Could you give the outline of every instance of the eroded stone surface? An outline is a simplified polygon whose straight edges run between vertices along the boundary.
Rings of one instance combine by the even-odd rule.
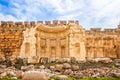
[[[2,21],[0,25],[0,56],[8,57],[9,56],[19,56],[23,58],[27,58],[29,64],[30,63],[40,63],[38,62],[45,64],[49,63],[49,58],[56,58],[53,60],[57,59],[64,58],[76,58],[76,60],[84,60],[87,58],[120,58],[120,25],[118,25],[118,28],[110,29],[104,29],[102,32],[100,28],[91,28],[91,30],[86,30],[80,25],[79,25],[78,21],[61,21],[55,20],[52,24],[49,20],[44,23],[40,21],[36,22],[23,22],[25,23],[19,22],[10,22],[12,21],[4,22]],[[75,59],[73,59],[72,62],[75,63],[76,63]],[[2,60],[3,59],[0,59],[0,63]]]

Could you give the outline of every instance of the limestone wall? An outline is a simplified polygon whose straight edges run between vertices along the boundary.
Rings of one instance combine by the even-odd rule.
[[[22,33],[24,30],[23,25],[22,27],[21,23],[15,23],[8,21],[10,22],[1,22],[0,29],[0,52],[1,56],[13,55],[13,54],[17,56],[19,55],[21,45],[23,41],[23,37],[24,38]]]
[[[119,51],[120,53],[120,48],[119,50],[120,45],[119,40],[120,42],[120,31],[119,26],[118,28],[112,29],[106,29],[102,30],[99,28],[93,28],[90,30],[86,31],[86,36],[85,45],[86,43],[85,47],[86,45],[87,57],[89,58],[104,57],[119,58],[120,58]]]
[[[0,55],[3,56],[13,56],[11,55],[18,56],[32,58],[36,59],[36,60],[40,58],[40,57],[59,58],[67,58],[74,57],[78,59],[93,58],[107,57],[114,58],[120,58],[120,25],[118,25],[118,28],[111,29],[107,29],[101,30],[101,28],[92,28],[89,30],[85,30],[81,25],[80,26],[78,21],[73,21],[71,20],[67,21],[63,21],[56,20],[52,21],[39,21],[35,22],[33,21],[29,22],[25,21],[23,22],[1,21],[0,24]]]
[[[85,44],[84,43],[85,31],[82,26],[78,25],[70,24],[70,28],[69,32],[70,30],[69,39],[69,51],[70,57],[74,57],[78,59],[85,59],[86,55]]]

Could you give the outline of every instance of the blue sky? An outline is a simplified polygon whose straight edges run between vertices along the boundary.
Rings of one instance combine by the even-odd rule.
[[[110,28],[116,28],[120,21],[120,0],[0,0],[0,21],[32,21],[43,20],[41,21],[50,20],[79,20],[80,24],[81,25],[86,28],[88,29],[93,27]]]

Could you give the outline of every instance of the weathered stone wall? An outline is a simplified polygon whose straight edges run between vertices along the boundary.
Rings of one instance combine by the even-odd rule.
[[[118,28],[112,29],[106,29],[102,30],[99,28],[93,28],[90,30],[86,31],[86,40],[85,40],[87,55],[85,55],[89,58],[104,57],[116,58],[120,58],[120,34],[119,36],[120,32],[119,25]]]
[[[13,54],[17,56],[19,55],[20,49],[21,43],[22,45],[23,37],[22,33],[24,30],[24,28],[22,24],[20,23],[22,22],[18,23],[20,22],[16,23],[15,23],[8,21],[10,22],[1,22],[0,29],[0,52],[1,56],[9,56]]]
[[[71,21],[73,20],[65,21],[61,21],[55,20],[53,21],[44,21],[46,22],[41,21],[33,22],[35,21],[27,22],[28,21],[22,22],[13,22],[9,21],[5,22],[6,21],[1,21],[0,26],[0,55],[3,56],[9,56],[13,55],[17,56],[26,57],[31,61],[31,57],[34,62],[40,61],[39,60],[40,57],[57,58],[67,58],[74,57],[78,59],[93,58],[101,58],[105,57],[116,58],[120,58],[120,25],[118,25],[118,28],[112,29],[106,29],[102,30],[99,28],[91,28],[91,30],[86,30],[81,26],[80,26],[78,21]]]

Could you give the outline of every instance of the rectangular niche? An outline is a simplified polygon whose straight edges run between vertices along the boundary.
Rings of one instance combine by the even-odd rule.
[[[41,53],[43,56],[44,54],[45,56],[46,50],[45,46],[41,46]]]
[[[56,50],[57,44],[56,39],[51,39],[50,42],[50,52],[51,50],[50,54],[51,52],[51,57],[56,57]]]
[[[51,47],[51,57],[56,57],[56,47]]]
[[[65,54],[65,46],[61,46],[61,56],[62,58],[66,57]]]
[[[51,39],[50,42],[50,46],[55,46],[53,47],[57,46],[57,44],[56,39]]]
[[[40,40],[40,46],[46,46],[46,39],[42,38]]]
[[[65,46],[66,44],[66,38],[62,38],[60,44],[62,45],[60,46]]]
[[[26,56],[29,56],[30,52],[30,43],[25,43],[25,52]]]
[[[44,56],[46,52],[46,39],[42,38],[40,40],[40,47],[41,49],[40,50],[41,56]]]

